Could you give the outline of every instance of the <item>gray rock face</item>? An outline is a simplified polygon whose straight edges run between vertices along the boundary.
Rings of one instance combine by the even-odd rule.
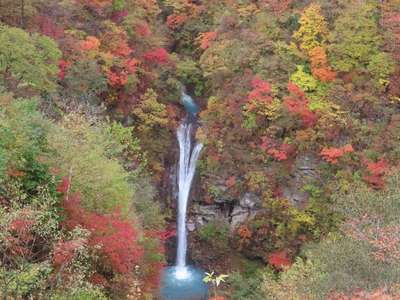
[[[239,202],[241,207],[246,208],[252,209],[256,209],[261,207],[261,201],[260,197],[259,197],[253,193],[245,193]]]
[[[258,196],[253,193],[245,193],[239,200],[232,210],[227,210],[226,206],[222,205],[219,203],[211,205],[206,205],[194,204],[192,211],[195,221],[195,227],[197,228],[202,226],[208,222],[212,222],[217,220],[220,222],[225,222],[233,230],[243,223],[247,220],[254,217],[261,208],[261,200]]]
[[[242,206],[235,206],[231,214],[231,219],[230,226],[231,230],[233,230],[246,221],[250,215],[250,213],[249,209],[241,207]]]
[[[296,159],[294,166],[294,170],[290,178],[287,183],[283,188],[283,196],[295,205],[297,206],[301,206],[307,202],[309,197],[308,193],[302,190],[305,185],[312,183],[319,180],[320,176],[318,167],[319,163],[319,159],[315,154],[307,153],[309,154],[299,155]]]

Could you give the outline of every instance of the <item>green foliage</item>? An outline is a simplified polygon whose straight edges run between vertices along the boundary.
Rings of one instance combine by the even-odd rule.
[[[375,79],[378,84],[385,87],[389,82],[388,80],[390,76],[394,71],[395,67],[394,63],[392,59],[388,54],[383,52],[380,52],[373,56],[372,56],[367,67],[368,70],[372,75]]]
[[[318,86],[318,81],[310,74],[305,72],[305,67],[302,65],[298,65],[297,68],[296,72],[294,73],[290,76],[290,80],[294,83],[304,91],[308,92],[312,92],[316,90]]]
[[[233,272],[230,276],[228,281],[233,291],[231,296],[233,300],[264,300],[265,298],[260,289],[260,286],[262,282],[262,278],[261,274],[256,274],[252,276],[248,277],[244,277],[241,273],[237,272]]]
[[[124,9],[126,4],[125,1],[126,0],[113,0],[112,4],[113,6],[113,10],[116,11],[120,11]]]
[[[142,176],[136,180],[134,184],[135,194],[135,200],[133,204],[136,212],[141,220],[141,223],[144,229],[147,230],[159,231],[165,229],[165,216],[161,210],[159,203],[156,199],[156,191],[151,184],[150,179]]]
[[[197,96],[201,96],[205,88],[205,81],[203,77],[202,72],[196,62],[190,59],[185,59],[177,62],[177,67],[176,74],[179,79],[185,86],[189,87],[194,86],[194,94]]]
[[[96,287],[92,287],[88,286],[89,287],[68,289],[67,291],[61,291],[56,294],[51,296],[50,300],[101,300],[105,300],[109,299],[100,289]]]
[[[376,7],[370,4],[354,2],[348,5],[341,15],[336,19],[334,31],[330,35],[331,46],[329,48],[329,54],[332,64],[337,70],[347,72],[357,69],[367,67],[373,57],[379,53],[379,49],[382,44],[382,38],[379,34],[376,19],[372,17],[376,12]]]
[[[225,274],[221,274],[217,275],[213,270],[211,273],[206,272],[205,275],[207,275],[203,278],[203,282],[212,284],[214,288],[214,297],[217,297],[217,289],[220,285],[221,283],[225,282],[225,279],[229,277],[229,276]]]
[[[2,296],[5,299],[12,295],[15,298],[26,297],[33,294],[37,294],[40,290],[42,296],[45,291],[48,277],[52,271],[51,266],[47,262],[34,264],[25,262],[21,262],[18,267],[18,269],[11,270],[9,271],[2,267],[0,269],[0,288]]]
[[[227,241],[229,232],[227,226],[223,224],[221,224],[214,222],[210,222],[199,228],[198,233],[199,238],[203,241],[211,243],[214,241],[217,242],[221,242],[225,241],[225,244]]]
[[[72,98],[76,97],[82,102],[88,102],[94,104],[100,100],[97,97],[100,93],[105,92],[107,87],[107,80],[105,76],[101,71],[100,67],[96,61],[90,60],[85,60],[80,60],[69,68],[67,73],[65,77],[66,89],[61,92],[67,97]]]
[[[57,88],[55,81],[58,70],[58,61],[61,57],[61,53],[54,41],[47,37],[35,33],[31,35],[21,29],[0,25],[0,74],[2,74],[4,81],[12,80],[16,82],[16,88],[26,85],[30,86],[34,89],[40,91],[53,91]]]
[[[53,156],[49,158],[49,163],[64,176],[70,177],[72,191],[74,191],[82,193],[82,204],[86,207],[99,212],[109,212],[116,208],[120,208],[125,214],[129,211],[133,197],[133,188],[128,182],[130,174],[122,168],[118,161],[118,156],[123,150],[124,146],[121,146],[120,142],[112,138],[107,124],[98,123],[97,126],[92,126],[83,116],[74,114],[66,116],[61,126],[55,127],[49,134],[49,146],[56,152]]]
[[[139,122],[137,127],[140,132],[144,134],[149,132],[149,131],[165,127],[167,124],[167,114],[165,105],[158,101],[158,95],[154,90],[150,89],[144,95],[142,100],[139,105],[134,108],[133,112],[134,116],[138,118]]]

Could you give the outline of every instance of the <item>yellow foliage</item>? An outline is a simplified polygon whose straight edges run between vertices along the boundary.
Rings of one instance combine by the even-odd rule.
[[[327,24],[324,17],[321,13],[321,7],[316,4],[312,4],[305,10],[301,17],[300,22],[300,28],[295,32],[293,36],[295,40],[297,40],[300,45],[300,48],[308,54],[313,48],[318,47],[323,45],[327,38],[328,32]]]

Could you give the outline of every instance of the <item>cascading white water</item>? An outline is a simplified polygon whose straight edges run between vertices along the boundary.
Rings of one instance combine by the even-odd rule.
[[[192,266],[186,265],[187,245],[186,215],[190,190],[200,152],[202,148],[202,144],[198,143],[193,146],[192,144],[195,127],[196,114],[199,112],[199,108],[189,95],[182,93],[181,101],[185,108],[188,115],[177,130],[177,137],[179,144],[180,153],[177,186],[178,193],[177,194],[178,207],[177,218],[177,254],[176,265],[165,268],[161,279],[160,298],[164,300],[186,300],[190,299],[197,300],[204,300],[208,299],[208,286],[203,280],[205,274],[203,270],[196,268]]]
[[[188,275],[186,267],[187,239],[186,220],[187,206],[191,185],[196,169],[196,164],[203,144],[198,143],[192,148],[192,131],[193,127],[191,123],[186,120],[180,125],[177,131],[177,137],[179,144],[180,154],[179,161],[178,184],[179,191],[178,196],[178,215],[177,224],[178,228],[177,233],[178,242],[177,245],[176,274],[177,278],[184,278]]]

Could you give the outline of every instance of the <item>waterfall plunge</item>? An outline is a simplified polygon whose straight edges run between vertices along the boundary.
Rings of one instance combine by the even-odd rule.
[[[178,188],[179,192],[177,197],[178,204],[177,223],[177,254],[176,265],[169,267],[164,270],[161,282],[160,295],[161,299],[166,300],[203,300],[208,299],[208,285],[202,281],[206,273],[200,269],[186,265],[187,241],[186,218],[188,201],[190,190],[196,167],[196,163],[202,148],[202,144],[196,144],[192,149],[192,138],[194,127],[195,118],[199,108],[190,96],[182,93],[182,102],[188,114],[187,118],[183,122],[177,130],[177,136],[180,151],[178,177]]]
[[[185,121],[180,126],[177,132],[177,136],[179,144],[180,154],[179,162],[178,185],[179,189],[178,200],[178,219],[177,223],[178,229],[177,233],[178,241],[177,247],[176,276],[179,279],[186,278],[188,274],[186,267],[187,239],[186,221],[187,205],[192,181],[195,173],[197,161],[203,144],[196,144],[192,151],[192,124]]]

